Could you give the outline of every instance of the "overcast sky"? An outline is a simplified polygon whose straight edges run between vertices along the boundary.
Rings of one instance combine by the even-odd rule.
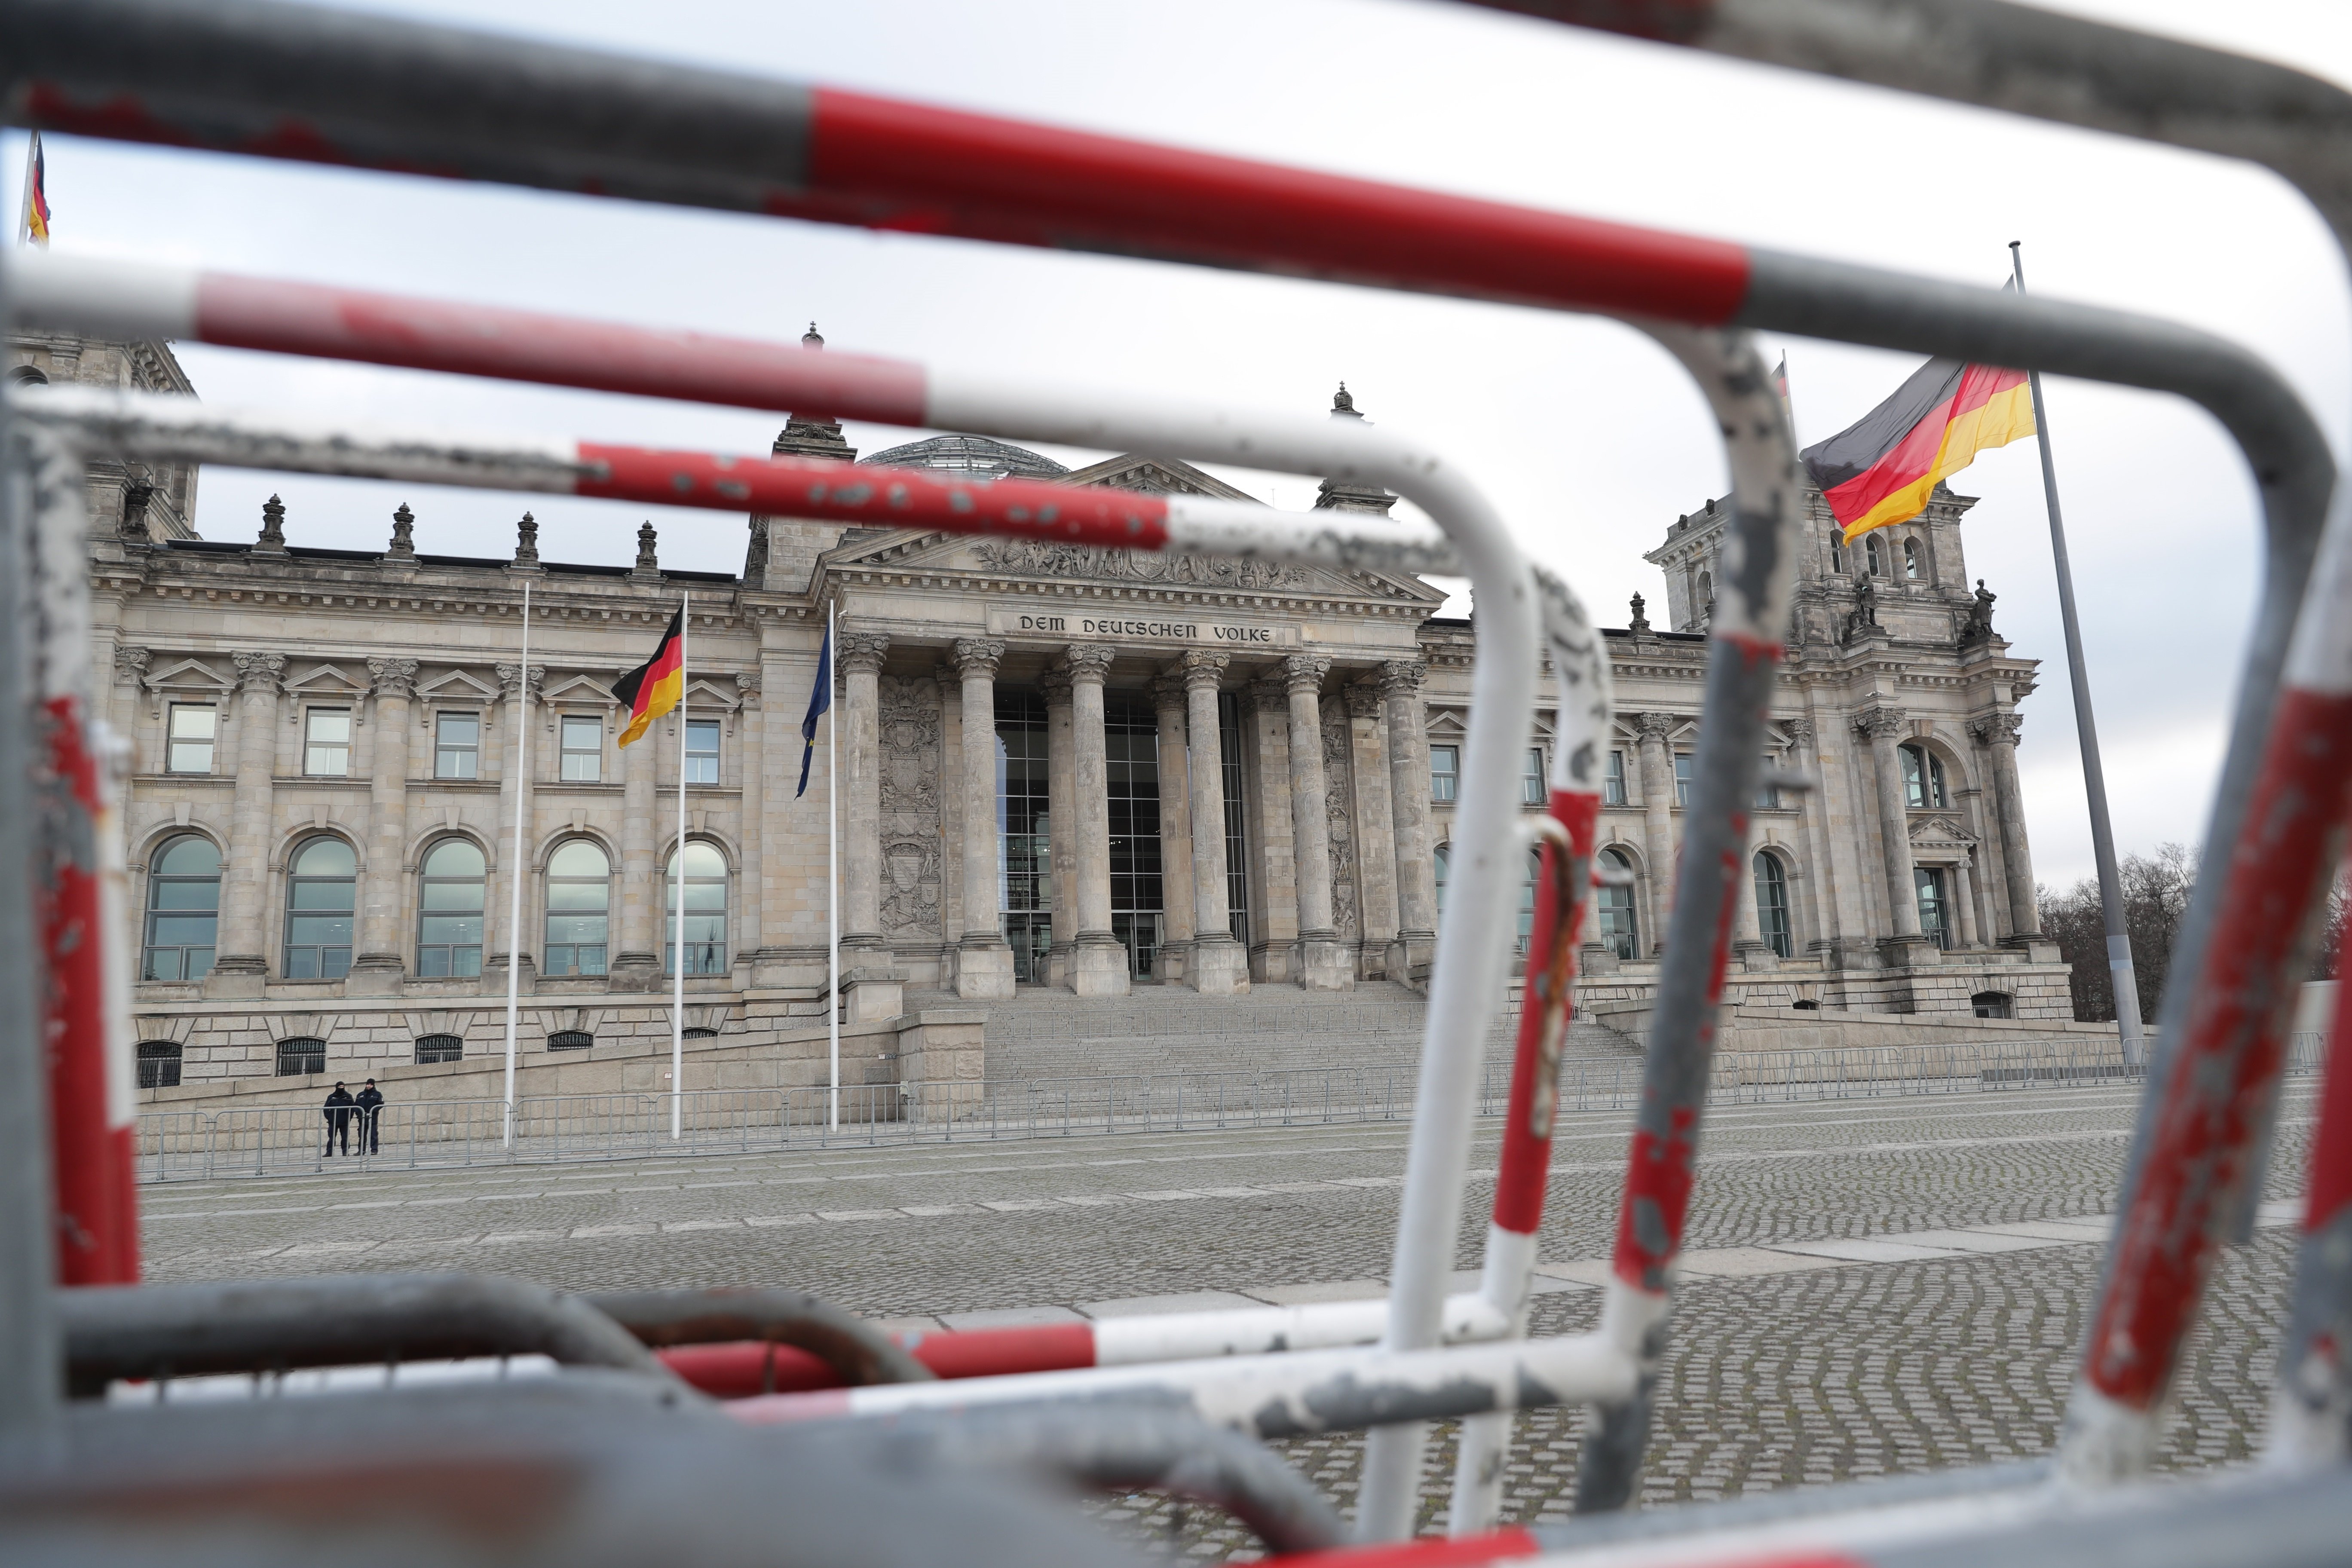
[[[2340,447],[2352,411],[2345,264],[2315,214],[2283,181],[2244,165],[1420,0],[992,0],[772,1],[418,0],[368,8],[821,81],[1997,285],[2019,238],[2035,290],[2170,316],[2246,342],[2293,380]],[[1642,552],[1727,482],[1701,401],[1667,358],[1623,326],[1552,313],[1177,268],[51,138],[46,142],[56,247],[757,336],[794,338],[814,319],[834,346],[1292,410],[1321,410],[1344,378],[1370,418],[1421,432],[1465,461],[1539,556],[1559,567],[1612,625],[1633,592],[1662,597]],[[2231,442],[2202,412],[2168,397],[2053,380],[2047,391],[2119,840],[2127,852],[2200,835],[2251,608],[2257,536],[2252,484]],[[181,355],[204,396],[396,419],[764,452],[773,416],[193,347]],[[2000,595],[1995,624],[2019,654],[2045,660],[2041,690],[2027,702],[2022,761],[2038,874],[2053,885],[2090,873],[2090,854],[2034,446],[1985,457],[1955,487],[1983,498],[1967,525],[1968,570]],[[378,548],[405,500],[425,551],[503,554],[528,504],[550,560],[627,562],[643,508],[207,469],[196,523],[210,539],[250,538],[268,493],[283,492],[291,543]],[[2069,7],[2271,57],[2352,82],[2352,7],[2323,3],[2090,0]],[[1854,421],[1914,368],[1913,357],[1774,337],[1766,357],[1787,352],[1800,441],[1816,441]],[[656,515],[666,565],[740,570],[741,520],[683,510]],[[1311,479],[1231,474],[1250,491],[1286,507],[1311,503]],[[853,425],[851,440],[869,453],[916,433]],[[24,139],[0,141],[13,214]]]

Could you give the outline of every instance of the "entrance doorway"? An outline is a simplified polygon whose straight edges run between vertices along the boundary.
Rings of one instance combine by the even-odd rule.
[[[1163,910],[1157,717],[1150,702],[1132,695],[1105,694],[1106,752],[1113,931],[1127,948],[1131,979],[1155,979]]]
[[[1000,910],[1017,984],[1042,984],[1048,980],[1047,959],[1052,942],[1051,824],[1045,706],[1036,691],[999,689],[996,697],[997,787],[1000,841]]]

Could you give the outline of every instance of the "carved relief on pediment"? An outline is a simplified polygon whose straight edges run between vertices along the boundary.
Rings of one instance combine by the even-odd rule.
[[[1296,564],[1214,557],[1137,552],[1105,547],[1021,539],[982,540],[971,547],[972,555],[985,567],[996,571],[1030,576],[1093,578],[1248,591],[1302,588],[1312,581],[1308,568]]]

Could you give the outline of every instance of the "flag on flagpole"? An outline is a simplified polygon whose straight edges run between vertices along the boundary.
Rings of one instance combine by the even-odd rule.
[[[829,625],[822,646],[810,700],[802,726],[804,742],[804,751],[795,798],[804,795],[808,783],[819,719],[830,709],[832,699],[832,632]]]
[[[624,748],[642,736],[653,720],[671,711],[682,699],[684,679],[681,613],[674,613],[652,658],[623,676],[614,686],[614,696],[626,707],[630,717],[617,742]]]
[[[45,156],[39,133],[36,131],[31,136],[24,219],[25,235],[33,243],[46,248],[49,245],[51,212],[46,197]]]
[[[1786,357],[1784,353],[1771,374],[1772,385],[1776,395],[1785,406],[1790,403],[1790,396]]]
[[[1976,455],[2036,433],[2027,373],[1938,358],[1924,364],[1888,398],[1853,426],[1802,450],[1805,467],[1851,542],[1866,531],[1909,520],[1923,510],[1937,483],[1968,467]]]

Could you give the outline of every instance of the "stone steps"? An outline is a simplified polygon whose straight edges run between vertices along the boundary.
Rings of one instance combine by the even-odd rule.
[[[982,1005],[989,1078],[1062,1078],[1156,1073],[1412,1068],[1419,1058],[1427,1005],[1420,995],[1392,983],[1371,982],[1341,994],[1269,986],[1239,997],[1205,997],[1178,987],[1146,987],[1122,998],[1081,998],[1063,991],[1025,990],[1013,1001]],[[1597,1023],[1580,1019],[1572,1026],[1565,1055],[1580,1058],[1622,1058],[1638,1050],[1636,1042]],[[1503,1017],[1489,1028],[1486,1053],[1491,1061],[1508,1056],[1517,1021]],[[945,993],[908,993],[907,1010],[970,1005]]]

